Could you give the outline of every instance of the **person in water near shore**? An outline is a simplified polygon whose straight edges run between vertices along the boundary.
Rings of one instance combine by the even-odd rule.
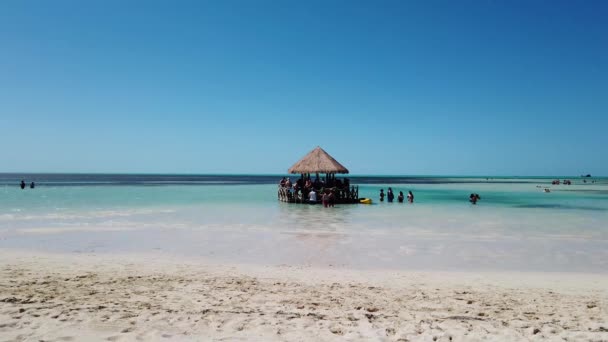
[[[392,203],[394,199],[394,194],[391,187],[389,187],[387,193],[387,198],[388,202],[391,202]]]
[[[23,179],[20,184],[20,188],[23,190],[24,189],[26,185]]]
[[[305,183],[305,186],[303,186],[307,189],[313,188],[312,187],[313,185],[311,180],[309,179],[311,178],[308,178]]]
[[[476,204],[479,199],[480,201],[480,196],[478,194],[474,193],[473,192],[470,196],[469,201],[473,204],[475,205]]]
[[[33,189],[35,188],[35,183],[32,181],[30,185],[30,188]]]
[[[400,191],[398,197],[398,201],[399,203],[403,203],[404,201],[404,196],[402,191]]]
[[[381,188],[379,196],[380,198],[380,202],[383,202],[384,201],[385,193],[384,195],[384,190],[382,189]]]
[[[413,203],[414,201],[414,196],[412,192],[410,191],[408,191],[408,193],[407,198],[409,203]]]
[[[312,204],[316,204],[317,202],[317,194],[314,189],[315,188],[312,188],[308,195],[309,203]]]

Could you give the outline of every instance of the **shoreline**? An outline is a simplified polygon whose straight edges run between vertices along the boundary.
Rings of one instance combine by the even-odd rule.
[[[608,276],[601,274],[534,272],[463,272],[379,270],[357,270],[340,267],[317,268],[308,266],[223,264],[208,260],[144,254],[59,254],[0,249],[0,340],[142,340],[253,340],[312,340],[465,341],[486,339],[493,340],[608,340]]]

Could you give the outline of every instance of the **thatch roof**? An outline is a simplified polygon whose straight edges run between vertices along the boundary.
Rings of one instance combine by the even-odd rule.
[[[334,173],[349,174],[348,170],[320,147],[316,147],[288,170],[289,173],[294,174],[321,173]]]

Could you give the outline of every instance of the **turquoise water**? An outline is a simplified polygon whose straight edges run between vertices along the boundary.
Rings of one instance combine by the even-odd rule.
[[[374,205],[341,205],[328,210],[319,206],[286,204],[277,201],[274,177],[196,179],[190,183],[180,178],[133,184],[133,179],[119,184],[111,180],[104,183],[94,178],[87,183],[62,179],[58,182],[39,181],[37,189],[18,189],[12,179],[0,184],[0,248],[19,248],[58,252],[99,253],[129,252],[164,253],[194,257],[209,257],[224,261],[321,265],[333,264],[354,267],[390,268],[485,269],[608,272],[608,182],[601,178],[595,183],[584,183],[579,179],[571,186],[551,186],[549,178],[506,178],[492,179],[464,177],[434,178],[377,177],[361,179],[378,183],[360,185],[360,196],[374,199]],[[390,187],[396,192],[414,191],[415,204],[378,203],[378,191]],[[467,201],[471,192],[480,193],[481,200],[475,207]],[[552,188],[550,193],[542,192],[545,187]]]

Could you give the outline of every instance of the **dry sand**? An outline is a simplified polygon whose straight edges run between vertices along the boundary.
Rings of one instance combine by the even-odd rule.
[[[540,273],[488,273],[365,271],[350,270],[329,266],[324,269],[281,265],[273,266],[219,265],[209,261],[173,259],[162,255],[122,255],[38,254],[0,250],[0,341],[128,341],[189,340],[324,341],[347,340],[406,341],[515,341],[538,340],[567,341],[608,341],[608,279],[607,275]]]

